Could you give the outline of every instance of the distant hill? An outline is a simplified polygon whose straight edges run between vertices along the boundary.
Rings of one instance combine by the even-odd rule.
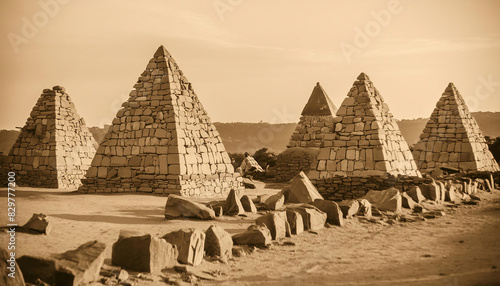
[[[266,147],[273,152],[280,153],[285,149],[291,135],[296,126],[296,123],[273,124],[265,123],[247,123],[235,122],[233,123],[214,123],[221,136],[227,151],[231,153],[240,153],[247,152],[252,153],[261,148]],[[478,123],[484,135],[495,138],[500,136],[500,112],[474,112],[472,114]],[[428,119],[422,118],[417,119],[405,119],[398,122],[402,134],[408,143],[412,145],[416,143]],[[7,154],[17,138],[19,131],[15,130],[0,130],[0,152]],[[109,126],[103,128],[95,127],[89,127],[89,129],[98,143],[104,138]]]

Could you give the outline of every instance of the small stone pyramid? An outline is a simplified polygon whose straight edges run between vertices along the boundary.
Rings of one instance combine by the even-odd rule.
[[[498,164],[494,159],[487,146],[486,141],[476,121],[470,113],[462,97],[452,82],[448,86],[437,103],[435,108],[421,135],[419,141],[414,147],[413,155],[419,167],[422,172],[430,172],[441,166],[447,166],[456,168],[460,168],[467,171],[471,170],[486,171],[499,171],[500,169]]]
[[[358,176],[362,177],[371,176],[403,175],[414,176],[420,176],[408,146],[401,134],[400,130],[387,105],[366,74],[361,73],[353,85],[338,111],[334,130],[336,139],[332,140],[333,147],[322,147],[318,156],[316,171],[309,172],[309,177],[313,180],[329,178],[336,176]]]
[[[108,132],[99,147],[86,176],[87,178],[80,190],[92,192],[151,192],[167,194],[174,193],[188,196],[207,197],[222,197],[227,195],[231,189],[241,189],[241,178],[235,173],[229,157],[219,135],[194,91],[192,87],[170,54],[161,46],[155,53],[136,83],[128,100],[118,112]]]
[[[333,139],[332,135],[333,129],[333,119],[337,110],[335,106],[324,90],[318,82],[314,88],[310,97],[301,114],[300,120],[296,128],[289,141],[288,147],[313,147],[317,148],[321,147],[324,140],[329,140]]]
[[[81,184],[81,180],[84,176],[96,151],[97,144],[86,126],[84,120],[77,113],[74,105],[63,87],[56,86],[51,89],[45,89],[34,107],[18,138],[8,154],[6,166],[16,173],[16,183],[25,186],[70,189],[77,189]]]

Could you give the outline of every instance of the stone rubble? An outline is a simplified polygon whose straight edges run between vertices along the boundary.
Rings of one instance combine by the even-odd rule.
[[[196,266],[200,264],[202,260],[204,255],[206,233],[198,229],[182,229],[177,231],[171,232],[167,234],[162,237],[165,241],[177,247],[178,253],[178,258],[177,258],[180,263]]]
[[[185,197],[177,196],[179,195],[170,194],[167,198],[164,214],[166,219],[183,218],[195,218],[204,220],[208,220],[215,219],[215,214],[214,210],[209,208],[201,203],[195,202]]]

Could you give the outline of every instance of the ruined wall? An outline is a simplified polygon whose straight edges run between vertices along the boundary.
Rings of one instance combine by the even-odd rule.
[[[310,170],[319,152],[318,148],[296,148],[289,148],[280,154],[278,156],[275,168],[275,180],[279,182],[287,181],[291,180],[294,176],[298,174],[302,171],[306,173]]]

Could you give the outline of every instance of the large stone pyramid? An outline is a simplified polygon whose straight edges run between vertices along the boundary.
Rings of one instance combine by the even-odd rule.
[[[74,105],[63,87],[56,86],[51,89],[45,89],[39,98],[19,136],[6,158],[7,164],[3,167],[16,173],[16,182],[20,185],[38,187],[76,189],[81,183],[96,151],[97,144],[85,124],[84,120],[77,113]]]
[[[170,54],[161,46],[156,52],[139,78],[128,100],[118,112],[108,132],[99,147],[86,176],[87,178],[80,190],[94,192],[136,192],[175,193],[189,196],[210,197],[224,197],[232,188],[239,189],[241,184],[238,174],[234,173],[233,167],[219,135],[190,84]]]
[[[316,171],[310,171],[309,176],[312,180],[330,178],[336,176],[356,176],[360,177],[396,175],[420,176],[408,146],[403,137],[395,120],[390,112],[389,108],[367,75],[361,72],[338,111],[335,126],[335,138],[333,142],[333,147],[325,147],[321,149],[317,159]]]
[[[419,141],[415,146],[413,153],[415,159],[419,167],[422,172],[430,172],[441,166],[446,166],[458,168],[465,170],[494,171],[499,171],[500,169],[498,164],[494,159],[489,149],[476,121],[470,113],[462,97],[452,82],[450,83],[437,103],[435,108],[421,135]]]
[[[335,106],[319,83],[319,81],[314,88],[310,97],[301,114],[300,120],[296,128],[289,141],[288,147],[313,147],[317,148],[321,147],[322,143],[325,139],[331,140],[333,128],[333,118],[337,110]]]

